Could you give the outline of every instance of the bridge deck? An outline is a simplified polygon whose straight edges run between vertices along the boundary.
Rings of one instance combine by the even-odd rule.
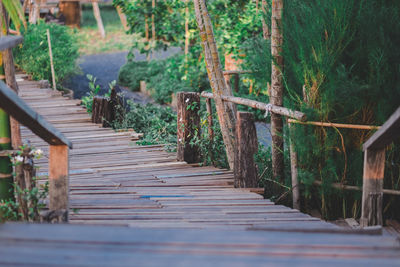
[[[201,167],[183,162],[177,162],[175,153],[167,153],[162,146],[138,146],[132,140],[132,132],[116,132],[110,129],[106,129],[90,122],[89,116],[76,100],[69,100],[54,93],[48,89],[39,89],[37,82],[27,81],[20,81],[20,96],[71,140],[74,147],[70,152],[70,192],[71,222],[76,223],[129,225],[139,227],[187,227],[191,228],[222,227],[246,228],[253,226],[279,226],[292,224],[328,228],[336,227],[284,206],[277,205],[257,194],[245,189],[234,189],[232,172],[211,167]],[[30,140],[33,146],[43,149],[47,156],[47,145],[27,129],[23,129],[22,133],[24,140]],[[40,174],[47,174],[48,160],[46,156],[37,162]]]
[[[270,264],[291,265],[329,264],[360,265],[377,263],[389,266],[400,265],[400,242],[391,236],[374,236],[346,233],[336,226],[283,206],[277,205],[248,190],[233,188],[233,176],[230,171],[209,167],[201,167],[176,161],[175,154],[166,152],[162,146],[136,146],[132,140],[131,132],[115,132],[91,123],[89,117],[76,100],[68,100],[55,94],[50,89],[39,89],[36,82],[20,81],[20,95],[26,101],[72,141],[75,148],[70,151],[70,199],[71,213],[69,225],[44,225],[6,224],[0,226],[0,266],[7,266],[157,266],[163,265],[180,266],[203,266],[207,265],[234,266],[254,266]],[[29,139],[34,146],[48,152],[45,144],[24,128],[22,132],[25,140]],[[37,162],[40,167],[39,173],[46,175],[48,162],[46,156]]]

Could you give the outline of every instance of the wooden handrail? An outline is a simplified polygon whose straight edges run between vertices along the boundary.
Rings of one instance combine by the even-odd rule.
[[[2,51],[7,49],[12,48],[23,42],[23,37],[21,36],[3,36],[5,37],[0,37],[0,51]]]
[[[6,112],[13,117],[19,122],[27,127],[34,133],[51,145],[65,145],[72,149],[72,143],[60,132],[49,123],[41,116],[32,109],[7,86],[4,82],[0,81],[0,107]]]
[[[390,117],[380,128],[377,132],[373,135],[364,143],[363,148],[364,151],[368,149],[376,149],[383,148],[390,144],[392,141],[393,143],[394,138],[399,136],[400,132],[400,106]]]
[[[382,210],[383,206],[383,195],[384,191],[383,186],[385,162],[386,146],[393,142],[394,138],[399,136],[400,132],[400,106],[376,133],[363,144],[364,155],[363,184],[362,207],[362,211],[360,221],[361,226],[364,227],[374,225],[383,225],[383,214]]]
[[[305,121],[306,119],[306,114],[303,113],[298,111],[291,110],[287,108],[274,105],[270,104],[268,104],[253,100],[238,97],[228,96],[220,96],[222,100],[234,103],[248,106],[256,109],[273,112],[274,113],[288,117],[293,118],[300,121]],[[201,94],[201,97],[214,99],[217,97],[212,93],[203,91]]]

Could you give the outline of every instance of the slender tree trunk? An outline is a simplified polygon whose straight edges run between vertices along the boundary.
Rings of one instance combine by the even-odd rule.
[[[148,17],[149,16],[145,15],[145,41],[148,42],[149,40],[149,28],[148,21]]]
[[[268,4],[266,0],[262,0],[262,10],[263,16],[262,21],[263,37],[265,40],[269,40],[271,34],[268,26],[265,20],[265,14],[266,14],[269,7],[268,8]]]
[[[186,61],[187,61],[187,57],[189,53],[190,36],[189,33],[189,0],[185,0],[185,36],[185,46],[184,50],[185,56]]]
[[[152,25],[152,40],[154,41],[156,40],[156,36],[155,19],[155,14],[156,4],[156,0],[152,0],[152,14],[151,18],[152,22],[151,21]]]
[[[104,37],[106,36],[104,26],[102,20],[98,3],[98,2],[93,1],[95,2],[92,2],[92,5],[95,18],[96,19],[99,31],[102,38],[106,38]]]
[[[222,134],[226,149],[227,156],[230,168],[234,169],[234,152],[235,140],[234,142],[235,129],[236,107],[231,103],[224,103],[220,97],[222,95],[232,96],[232,93],[227,86],[224,79],[218,52],[214,36],[211,20],[209,16],[205,1],[206,0],[194,0],[196,18],[200,32],[200,35],[204,52],[206,65],[211,87],[214,93],[218,96],[215,100]]]
[[[123,12],[120,6],[117,6],[116,9],[121,21],[121,23],[125,31],[128,31],[129,30],[129,26],[128,25],[126,16]]]
[[[13,186],[12,165],[10,159],[7,157],[0,157],[0,200],[6,200],[13,199]],[[11,141],[10,122],[9,116],[4,110],[0,109],[0,150],[8,150],[12,149]],[[2,3],[0,3],[0,37],[7,35],[7,14],[4,7]],[[3,53],[0,53],[0,79],[5,81],[5,74],[3,64]]]
[[[283,68],[282,45],[283,41],[282,30],[282,22],[283,0],[272,0],[271,43],[271,51],[273,62],[272,61],[271,84],[271,90],[270,101],[272,105],[282,106],[283,102]],[[272,151],[272,159],[273,177],[283,182],[284,176],[284,161],[283,152],[284,148],[283,139],[283,125],[282,116],[272,113],[271,118]]]

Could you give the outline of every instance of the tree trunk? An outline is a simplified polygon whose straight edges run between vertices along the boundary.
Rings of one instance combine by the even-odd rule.
[[[124,14],[119,6],[117,6],[116,9],[121,21],[121,23],[125,31],[128,31],[129,30],[129,26],[128,25],[126,15]]]
[[[263,16],[262,21],[263,37],[265,40],[269,40],[271,34],[268,26],[265,20],[265,14],[267,13],[268,5],[267,1],[266,0],[262,0],[262,8]]]
[[[233,170],[234,166],[234,148],[235,144],[234,140],[235,132],[236,107],[231,103],[224,103],[220,97],[222,95],[232,96],[232,92],[228,88],[225,82],[222,71],[218,52],[214,36],[211,20],[208,14],[208,11],[204,0],[194,0],[196,16],[205,57],[206,66],[211,87],[214,93],[218,96],[215,100],[222,134],[226,149],[227,156],[230,168]]]
[[[98,2],[92,2],[94,15],[96,19],[99,31],[102,38],[105,38],[106,34],[105,35],[105,31],[102,20],[99,7]]]
[[[152,25],[152,40],[154,41],[156,40],[156,36],[155,21],[155,12],[156,4],[156,0],[152,0],[152,14],[151,18],[152,22],[151,21]]]
[[[272,0],[271,43],[271,54],[273,59],[271,77],[271,88],[270,103],[278,106],[282,106],[283,102],[283,68],[282,45],[283,41],[282,30],[282,22],[283,0]],[[282,182],[284,179],[284,161],[283,152],[284,148],[283,139],[283,125],[282,116],[272,113],[271,116],[271,125],[272,147],[272,158],[273,178]]]

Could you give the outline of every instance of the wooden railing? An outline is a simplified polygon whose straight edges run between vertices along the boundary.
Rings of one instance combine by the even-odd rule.
[[[60,132],[26,104],[12,89],[7,86],[4,82],[0,81],[0,108],[2,109],[20,123],[24,125],[34,133],[50,145],[49,154],[49,209],[59,220],[68,221],[69,168],[69,149],[72,148],[72,143]],[[8,36],[0,38],[0,46],[1,50],[9,49],[22,42],[22,37],[12,37]]]
[[[377,132],[368,139],[363,145],[364,155],[363,185],[362,206],[362,213],[360,221],[361,226],[366,227],[364,226],[382,225],[383,223],[382,209],[383,195],[383,184],[385,161],[385,157],[386,147],[394,141],[394,139],[400,137],[400,106]]]
[[[363,146],[365,153],[363,182],[362,215],[360,221],[361,227],[382,225],[382,194],[400,195],[400,191],[383,189],[385,154],[386,146],[393,142],[394,137],[400,136],[400,107],[383,126],[356,125],[318,122],[306,122],[306,117],[304,113],[247,99],[229,96],[219,96],[222,100],[251,107],[257,109],[276,113],[291,118],[287,122],[306,124],[324,127],[335,127],[365,130],[372,130],[379,129]],[[190,144],[200,127],[200,121],[198,113],[200,100],[199,96],[206,98],[207,110],[209,114],[208,119],[208,124],[213,126],[211,104],[209,100],[218,97],[214,94],[206,92],[194,93],[181,92],[177,94],[178,104],[178,160],[192,163],[200,161],[199,148]],[[235,187],[252,188],[257,186],[258,177],[253,157],[257,150],[257,138],[253,114],[248,112],[238,112],[237,115],[235,139],[236,145],[235,149],[234,180]],[[293,203],[293,208],[300,209],[299,200],[300,196],[297,175],[297,157],[292,145],[290,143]],[[354,186],[332,184],[332,187],[344,190],[361,190]],[[214,134],[209,126],[209,137],[212,141]],[[198,105],[192,105],[195,101]]]

